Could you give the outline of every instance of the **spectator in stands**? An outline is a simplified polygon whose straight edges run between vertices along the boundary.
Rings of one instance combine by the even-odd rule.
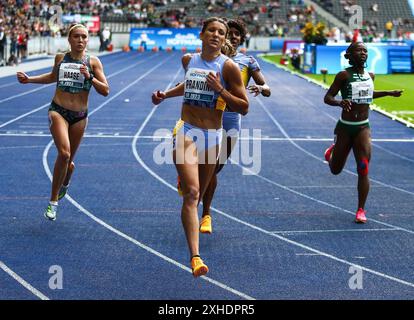
[[[102,38],[103,42],[104,50],[107,50],[109,45],[110,45],[111,41],[111,36],[112,38],[111,32],[109,28],[110,27],[105,27],[103,31],[102,32]]]
[[[392,34],[392,31],[394,26],[392,21],[387,21],[389,22],[386,22],[385,26],[388,38],[390,38]]]
[[[10,34],[10,56],[13,56],[17,58],[17,36],[15,31],[11,31]]]
[[[292,51],[291,52],[290,56],[291,60],[291,63],[295,70],[299,71],[300,69],[300,62],[301,60],[300,55],[298,51],[298,49],[294,48],[290,50]]]
[[[98,34],[100,43],[99,52],[103,52],[105,50],[103,36],[103,30],[99,30]]]

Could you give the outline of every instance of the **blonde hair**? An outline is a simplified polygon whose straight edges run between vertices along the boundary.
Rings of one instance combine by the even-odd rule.
[[[72,31],[79,28],[84,28],[82,29],[86,30],[86,31],[88,35],[88,30],[86,26],[82,24],[76,24],[72,25],[69,29],[68,34],[68,39],[70,36]]]

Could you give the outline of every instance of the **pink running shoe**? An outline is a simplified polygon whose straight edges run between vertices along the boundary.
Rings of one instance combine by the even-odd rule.
[[[367,221],[367,219],[365,215],[366,211],[361,208],[360,207],[356,213],[356,215],[355,222],[358,223],[366,223]]]
[[[332,151],[335,145],[336,144],[332,144],[328,149],[327,148],[324,154],[325,158],[325,159],[328,163],[331,157]]]

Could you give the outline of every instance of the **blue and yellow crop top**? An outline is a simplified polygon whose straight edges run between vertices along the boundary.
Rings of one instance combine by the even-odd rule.
[[[206,61],[201,58],[201,53],[193,54],[185,71],[186,71],[184,83],[184,96],[183,103],[195,106],[216,109],[224,111],[225,105],[221,99],[218,102],[219,94],[212,89],[208,87],[206,79],[209,73],[212,72],[215,74],[219,72],[222,85],[226,88],[228,88],[223,78],[223,67],[225,63],[229,58],[222,54],[213,60],[211,61]]]
[[[349,77],[347,81],[341,90],[342,99],[347,99],[351,101],[356,104],[368,104],[372,103],[373,99],[374,85],[371,77],[368,71],[365,71],[362,75],[357,73],[352,67],[346,69],[349,75]]]
[[[231,59],[238,64],[241,73],[244,86],[247,87],[250,80],[251,76],[254,71],[260,70],[260,66],[256,59],[252,56],[248,56],[239,52]],[[224,111],[229,113],[233,113],[236,114],[236,113],[232,111],[226,106]],[[220,96],[219,101],[220,103],[222,100]],[[225,103],[224,100],[223,103]]]
[[[232,57],[233,61],[237,63],[240,69],[242,75],[242,79],[245,86],[246,88],[250,80],[251,74],[251,73],[255,71],[260,70],[260,66],[256,59],[252,56],[248,56],[239,52],[233,58]]]
[[[90,56],[86,55],[82,60],[76,60],[71,57],[70,53],[66,53],[64,57],[58,66],[58,73],[57,88],[66,92],[73,93],[78,93],[82,91],[89,91],[92,85],[92,80],[86,80],[84,76],[80,71],[80,67],[85,63],[88,68],[90,73],[92,73],[91,69],[90,60]]]

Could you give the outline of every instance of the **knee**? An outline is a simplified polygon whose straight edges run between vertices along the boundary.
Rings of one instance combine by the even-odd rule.
[[[363,158],[357,162],[357,171],[359,176],[367,176],[369,172],[369,162],[368,158],[365,157]]]
[[[330,167],[331,173],[334,175],[339,175],[341,173],[342,169],[341,169]]]
[[[337,165],[333,165],[331,162],[329,165],[331,173],[334,175],[338,175],[342,172],[343,166]]]
[[[69,163],[71,155],[70,150],[68,150],[63,148],[58,150],[58,156],[60,159],[61,160],[67,163]]]
[[[183,190],[183,198],[185,203],[192,205],[194,204],[197,205],[199,200],[200,195],[200,191],[199,188],[191,186],[190,186],[185,189],[187,190]]]

